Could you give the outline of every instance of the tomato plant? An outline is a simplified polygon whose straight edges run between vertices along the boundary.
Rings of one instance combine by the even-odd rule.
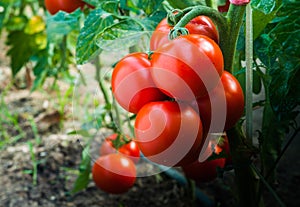
[[[235,77],[225,70],[221,77],[221,80],[217,87],[211,91],[208,95],[198,98],[198,100],[192,103],[196,109],[197,107],[206,130],[208,130],[211,120],[211,106],[221,104],[225,95],[226,109],[226,118],[225,123],[224,130],[227,130],[234,126],[239,119],[240,119],[243,114],[244,110],[244,95],[241,87],[239,83]]]
[[[202,35],[190,34],[192,35],[186,35],[175,39],[169,43],[164,45],[154,52],[151,56],[152,69],[151,72],[154,82],[164,93],[173,98],[180,100],[194,100],[195,98],[203,96],[217,85],[223,72],[223,55],[218,45],[211,39]]]
[[[291,141],[285,140],[287,131],[292,131],[295,138],[299,130],[294,123],[298,115],[299,99],[299,87],[297,83],[299,72],[297,53],[299,49],[298,24],[299,11],[294,9],[299,7],[299,2],[292,0],[282,1],[270,0],[267,5],[264,1],[251,1],[253,15],[245,15],[246,6],[231,3],[227,12],[219,12],[215,1],[167,1],[171,4],[157,0],[145,1],[141,0],[129,1],[101,1],[85,0],[93,3],[97,8],[87,15],[78,37],[76,51],[77,65],[83,64],[105,51],[127,49],[144,53],[144,48],[149,48],[143,40],[155,29],[164,31],[161,39],[153,33],[150,47],[155,52],[148,59],[147,55],[129,62],[119,84],[136,71],[140,78],[135,81],[129,81],[121,88],[125,90],[119,95],[112,84],[113,91],[118,103],[128,111],[136,113],[135,130],[140,147],[147,158],[160,164],[180,165],[194,161],[194,157],[198,155],[203,142],[202,136],[179,136],[182,131],[189,135],[201,128],[199,123],[203,122],[204,127],[201,133],[206,133],[211,121],[211,106],[215,106],[220,93],[225,95],[227,113],[225,127],[232,158],[232,165],[234,169],[238,201],[237,206],[260,206],[264,189],[271,189],[276,175],[276,167],[286,148],[283,144]],[[15,31],[8,37],[13,48],[20,44],[25,58],[18,64],[20,50],[14,49],[11,53],[16,58],[11,61],[15,72],[19,70],[27,60],[43,56],[45,60],[32,65],[40,67],[34,72],[42,77],[52,74],[48,68],[55,68],[55,71],[62,71],[67,65],[65,61],[45,57],[49,54],[68,54],[56,46],[54,51],[50,41],[46,44],[26,44],[30,41],[37,43],[42,32],[28,35],[28,26],[30,17],[25,15],[25,24],[11,24],[19,21],[3,21]],[[104,90],[99,61],[93,60],[97,69],[96,77],[105,99],[104,112],[96,118],[100,126],[115,130],[124,123],[134,121],[135,117],[122,112],[120,113],[108,93]],[[218,31],[218,41],[212,41],[217,37],[207,37],[195,34],[186,35],[180,31],[193,30],[186,25],[195,26],[192,21],[199,16],[205,16],[212,20]],[[233,76],[245,73],[248,81],[244,90],[248,92],[246,120],[246,135],[240,122],[244,107],[243,96],[236,81]],[[251,142],[255,138],[251,133],[251,117],[248,112],[263,106],[263,118],[257,142]],[[252,69],[258,77],[253,82],[254,86],[262,83],[264,92],[260,101],[253,103],[249,98],[249,80]],[[167,13],[181,12],[182,16],[172,27],[165,25]],[[65,22],[79,22],[79,15],[74,19],[74,13],[63,16]],[[183,149],[172,143],[182,141],[188,150],[186,140],[191,143],[191,151]],[[165,39],[170,30],[176,35],[183,35],[169,42]],[[253,44],[249,30],[249,16],[253,17]],[[197,98],[198,102],[193,110],[187,103]],[[254,62],[250,54],[252,50],[249,45],[254,46]],[[261,168],[252,159],[260,158]],[[22,33],[22,41],[17,41],[16,35]],[[47,20],[51,23],[59,18],[55,16]],[[170,5],[177,6],[180,10],[171,10]],[[48,63],[49,58],[54,61],[55,67]],[[123,61],[121,60],[113,72],[117,71]],[[154,86],[142,93],[145,86]],[[256,87],[256,93],[261,92],[261,87]],[[198,147],[193,146],[193,139],[198,143]],[[221,82],[225,91],[219,90]],[[248,70],[243,69],[245,60]],[[62,44],[64,49],[70,47],[66,44]],[[156,99],[156,94],[160,94],[161,98]],[[85,167],[89,164],[85,159]],[[248,44],[245,49],[245,39]],[[200,111],[200,117],[195,111]],[[149,70],[140,69],[150,67]],[[182,155],[176,159],[178,153]],[[238,1],[245,4],[247,1]],[[59,28],[52,25],[50,28]],[[41,48],[43,55],[39,54]],[[228,71],[223,73],[223,68]],[[218,133],[224,133],[221,129]],[[278,200],[276,193],[274,198]],[[230,87],[236,85],[235,89]]]
[[[210,18],[205,16],[198,16],[190,21],[185,27],[186,28],[187,28],[190,34],[195,34],[204,35],[213,39],[217,44],[219,40],[217,28],[216,28],[214,24]],[[150,42],[150,50],[153,50],[152,51],[157,49],[164,44],[168,43],[169,41],[168,35],[171,30],[173,27],[168,24],[168,22],[167,18],[164,18],[157,26],[151,37]]]
[[[92,171],[93,179],[97,187],[106,192],[114,194],[118,194],[123,193],[127,191],[134,185],[136,178],[136,169],[134,164],[132,160],[122,155],[118,154],[108,154],[110,155],[101,156],[96,160],[93,166]]]
[[[122,143],[122,145],[118,148],[116,150],[116,147],[114,143],[119,135],[115,133],[107,137],[102,144],[99,151],[100,151],[100,156],[101,156],[118,152],[128,157],[133,160],[135,164],[136,163],[139,161],[140,157],[140,151],[137,144],[134,140],[130,140],[130,139],[128,136],[127,139],[129,139],[129,142],[127,143],[121,138],[122,139],[118,141]]]
[[[158,101],[166,99],[166,96],[157,88],[152,79],[150,72],[151,66],[150,62],[146,53],[134,53],[128,55],[119,61],[115,67],[113,72],[111,81],[112,89],[114,96],[120,105],[129,112],[136,113],[147,103],[154,101]]]
[[[64,11],[68,13],[70,13],[74,11],[78,8],[84,9],[83,8],[86,4],[84,1],[80,0],[44,0],[45,6],[47,10],[48,10],[51,15],[56,14],[59,10]]]
[[[190,163],[197,159],[201,148],[202,138],[202,124],[199,116],[191,107],[186,104],[179,104],[175,102],[166,101],[164,102],[153,102],[146,105],[141,109],[137,115],[135,123],[135,131],[136,141],[142,153],[149,159],[154,162],[164,165],[171,166],[175,165],[177,166]]]

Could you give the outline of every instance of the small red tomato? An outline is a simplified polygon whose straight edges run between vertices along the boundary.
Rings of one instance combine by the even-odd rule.
[[[113,144],[113,141],[117,139],[118,134],[115,133],[107,137],[102,144],[100,148],[100,156],[115,153],[118,151],[123,155],[124,155],[133,160],[135,164],[136,162],[137,164],[140,158],[140,151],[137,144],[134,140],[132,140],[128,143],[123,145],[117,150]],[[123,140],[122,140],[120,141],[125,141]]]
[[[110,155],[101,156],[97,159],[93,166],[92,171],[93,180],[98,188],[108,193],[116,194],[120,194],[125,192],[129,190],[134,184],[136,179],[136,170],[135,165],[132,160],[126,157],[119,154],[108,154]]]
[[[191,107],[186,104],[180,104],[176,102],[167,101],[163,102],[155,102],[149,103],[142,108],[137,115],[135,123],[135,133],[136,141],[142,153],[150,160],[156,163],[168,166],[179,166],[184,164],[191,163],[197,159],[201,150],[202,138],[202,124],[199,115]]]
[[[118,62],[113,71],[111,83],[114,96],[120,105],[126,110],[133,113],[137,113],[145,104],[150,102],[164,100],[167,98],[156,86],[153,81],[150,72],[151,66],[150,62],[146,53],[133,53],[126,56]]]
[[[198,16],[190,21],[185,27],[186,28],[187,28],[190,34],[195,34],[204,35],[212,39],[217,43],[218,43],[219,37],[217,29],[212,21],[209,17],[205,16]],[[170,31],[170,30],[174,28],[168,24],[167,19],[168,18],[164,18],[157,26],[151,37],[150,42],[150,50],[153,50],[152,51],[157,49],[164,44],[168,43],[169,42],[168,35]]]
[[[217,167],[224,168],[225,164],[225,158],[218,158],[220,159],[211,160],[207,160],[203,162],[201,162],[197,161],[193,163],[188,165],[182,166],[182,168],[186,176],[187,177],[196,181],[196,183],[199,183],[206,182],[214,180],[217,176]]]

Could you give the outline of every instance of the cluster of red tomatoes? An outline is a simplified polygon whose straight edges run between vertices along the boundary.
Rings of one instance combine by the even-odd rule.
[[[150,40],[150,48],[152,52],[148,54],[140,52],[130,54],[121,59],[116,65],[113,72],[111,81],[113,94],[119,104],[126,110],[136,114],[135,127],[135,135],[136,141],[142,153],[150,160],[156,163],[168,166],[181,166],[186,170],[190,164],[196,164],[208,133],[222,133],[235,125],[242,115],[244,110],[244,96],[240,84],[233,75],[228,72],[224,71],[224,62],[222,52],[218,44],[219,38],[218,30],[212,21],[207,16],[198,16],[185,25],[190,34],[178,37],[172,40],[168,40],[168,34],[172,28],[165,19],[159,23]]]
[[[86,6],[92,8],[92,6],[88,4],[81,0],[44,0],[44,3],[46,8],[49,12],[49,13],[53,15],[57,13],[59,10],[64,11],[68,13],[72,13],[74,11],[79,8],[82,9]]]
[[[93,179],[97,187],[102,190],[109,193],[118,194],[123,193],[130,189],[134,185],[136,178],[136,169],[135,164],[139,161],[140,157],[140,151],[135,141],[132,140],[128,137],[124,137],[121,135],[113,134],[106,138],[102,144],[99,151],[100,156],[94,163],[92,170]],[[121,146],[117,147],[122,142]]]

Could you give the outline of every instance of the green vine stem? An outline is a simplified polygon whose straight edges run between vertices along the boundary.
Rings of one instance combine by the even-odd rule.
[[[221,49],[222,47],[222,42],[226,42],[227,30],[228,32],[226,18],[220,13],[214,9],[210,8],[212,7],[202,6],[196,6],[191,9],[189,8],[183,11],[183,12],[187,12],[186,13],[174,27],[173,31],[174,30],[184,27],[187,24],[193,19],[198,16],[203,15],[210,17],[212,20],[217,26],[220,34],[220,43]]]
[[[243,22],[243,18],[245,13],[245,7],[247,6],[237,6],[232,4],[231,3],[226,17],[228,26],[228,31],[225,33],[226,37],[221,39],[226,42],[221,43],[221,48],[223,52],[224,60],[225,60],[224,65],[225,69],[229,71],[230,72],[232,72],[233,68],[233,64],[236,48],[240,28]]]
[[[252,69],[253,65],[253,30],[252,13],[252,9],[250,4],[249,3],[246,7],[246,42],[245,46],[246,66],[246,114],[246,136],[249,142],[252,143],[252,135],[253,125],[252,127],[253,119],[253,113],[252,115],[253,108],[252,104],[253,100],[252,94],[253,84],[253,73]]]
[[[111,107],[112,105],[112,103],[110,102],[108,93],[106,88],[105,87],[101,78],[101,68],[100,57],[98,56],[96,56],[95,61],[96,73],[95,78],[103,95],[104,99],[106,105]],[[109,114],[111,122],[114,122],[114,118],[111,110],[109,110]],[[113,128],[115,128],[114,126]]]

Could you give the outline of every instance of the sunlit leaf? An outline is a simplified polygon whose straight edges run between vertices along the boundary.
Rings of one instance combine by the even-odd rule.
[[[114,19],[112,15],[111,14],[106,12],[100,8],[101,9],[96,9],[94,10],[90,13],[85,21],[84,26],[81,30],[78,38],[76,50],[76,59],[78,64],[82,64],[88,61],[89,60],[101,51],[101,49],[97,45],[98,35],[106,29],[106,28],[114,23]]]
[[[257,1],[252,1],[253,15],[253,38],[256,39],[262,32],[265,29],[266,25],[270,23],[276,16],[276,14],[282,3],[282,0],[263,0],[266,1],[270,1],[271,8],[267,9],[268,7],[266,6],[265,8],[260,2],[260,0],[255,0]]]
[[[9,31],[18,31],[23,30],[26,26],[28,21],[26,16],[22,15],[18,15],[20,16],[14,16],[10,18],[9,19],[6,24],[6,29]]]
[[[42,17],[40,16],[33,16],[28,22],[26,26],[24,31],[25,33],[30,35],[33,34],[41,32],[46,29],[46,25]]]
[[[79,30],[79,19],[81,14],[82,14],[80,10],[78,8],[75,12],[69,13],[71,14],[61,11],[60,11],[54,15],[48,15],[46,20],[48,40],[55,39],[55,38],[58,34],[60,36],[69,34],[71,31],[75,30]]]
[[[252,7],[257,9],[264,13],[265,14],[269,14],[275,10],[276,6],[280,1],[278,0],[252,0],[251,3]]]
[[[136,44],[140,41],[143,35],[145,35],[149,34],[146,30],[145,32],[143,25],[136,21],[130,18],[129,18],[125,20],[122,20],[103,30],[103,32],[99,33],[97,39],[97,46],[103,50],[117,50],[127,48]]]

